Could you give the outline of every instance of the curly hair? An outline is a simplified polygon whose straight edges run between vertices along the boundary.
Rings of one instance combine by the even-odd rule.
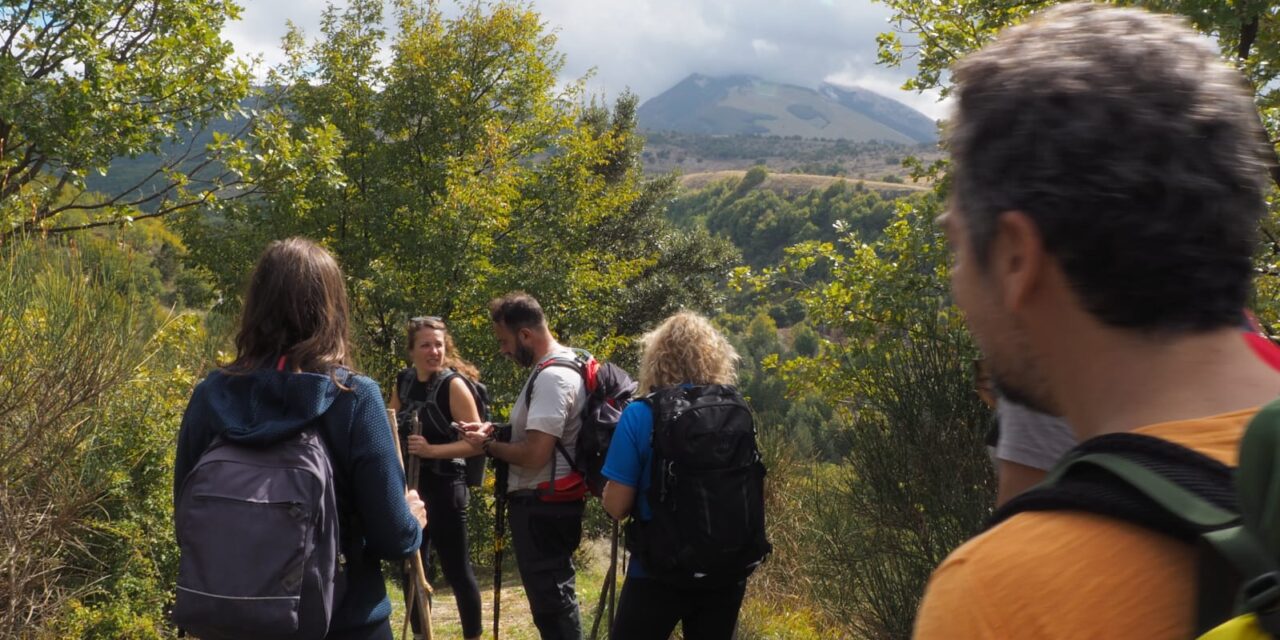
[[[474,381],[480,381],[480,374],[477,367],[462,357],[456,347],[452,336],[445,323],[441,318],[434,316],[421,316],[410,319],[406,326],[406,350],[412,351],[418,332],[424,329],[440,330],[444,338],[445,348],[444,367],[452,368]]]
[[[736,367],[740,357],[727,339],[715,329],[708,319],[694,312],[682,311],[671,316],[642,338],[643,350],[640,363],[639,386],[641,390],[650,391],[663,387],[681,383],[704,384],[734,384],[737,378]]]
[[[1022,211],[1039,229],[1046,251],[1056,259],[1089,312],[1109,326],[1144,331],[1203,331],[1236,324],[1248,294],[1259,219],[1266,213],[1265,140],[1252,94],[1240,74],[1225,63],[1210,42],[1177,17],[1086,3],[1070,3],[1042,11],[1025,23],[1005,30],[990,44],[955,65],[957,108],[948,132],[953,161],[952,205],[967,230],[978,265],[986,266],[999,217],[1005,212]]]

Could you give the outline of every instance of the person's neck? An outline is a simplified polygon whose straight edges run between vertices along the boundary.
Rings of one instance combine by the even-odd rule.
[[[1256,356],[1236,327],[1187,336],[1146,336],[1100,327],[1082,328],[1072,339],[1060,339],[1044,361],[1058,364],[1048,371],[1048,383],[1057,390],[1058,408],[1081,440],[1108,433],[1129,431],[1148,425],[1207,417],[1261,406],[1280,395],[1280,374]]]
[[[416,378],[420,382],[426,382],[432,379],[440,370],[432,370],[430,371],[419,368],[415,365]]]
[[[535,350],[535,363],[540,362],[552,353],[563,348],[554,338],[548,338],[545,343],[541,348]]]

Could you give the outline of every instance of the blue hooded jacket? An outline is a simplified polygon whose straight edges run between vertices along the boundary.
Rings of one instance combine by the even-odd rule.
[[[265,446],[291,436],[314,423],[331,452],[348,572],[347,593],[332,615],[331,633],[378,622],[391,616],[379,560],[401,560],[419,549],[423,533],[404,500],[405,476],[397,461],[393,436],[377,383],[362,375],[348,375],[340,388],[328,374],[285,372],[265,369],[235,375],[217,369],[196,386],[185,412],[178,438],[174,483],[175,504],[184,480],[216,435],[246,445]]]

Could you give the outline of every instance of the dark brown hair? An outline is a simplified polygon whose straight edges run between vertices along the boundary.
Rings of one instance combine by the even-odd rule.
[[[950,125],[952,203],[964,223],[979,266],[985,267],[1001,214],[1020,210],[1033,220],[1049,253],[1060,263],[1076,294],[1095,317],[1111,326],[1146,331],[1194,332],[1236,326],[1249,294],[1259,222],[1267,210],[1266,148],[1253,93],[1237,70],[1225,63],[1210,41],[1179,17],[1085,3],[1057,5],[1004,32],[980,51],[968,56],[955,66],[957,109]]]
[[[463,358],[457,348],[445,322],[441,318],[434,316],[421,316],[410,319],[406,327],[407,338],[406,343],[407,350],[412,351],[417,333],[424,329],[440,330],[443,334],[446,352],[444,360],[445,366],[456,370],[474,381],[480,381],[480,374],[476,366]]]
[[[246,292],[236,340],[237,357],[226,369],[239,373],[274,365],[281,356],[285,357],[288,367],[310,372],[331,373],[340,368],[353,368],[353,356],[348,329],[348,298],[342,271],[330,253],[310,240],[295,237],[270,243],[257,262]]]
[[[515,291],[493,300],[489,304],[490,317],[493,323],[502,325],[508,330],[514,332],[524,328],[537,328],[545,325],[545,316],[539,303],[532,295],[519,291]]]

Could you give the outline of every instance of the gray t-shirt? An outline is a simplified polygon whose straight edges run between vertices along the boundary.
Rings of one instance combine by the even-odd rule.
[[[512,443],[525,442],[527,430],[540,431],[559,438],[566,451],[573,452],[581,426],[581,413],[586,401],[586,391],[581,374],[572,368],[560,366],[548,366],[535,376],[531,375],[522,389],[511,411]],[[531,469],[511,464],[508,482],[508,491],[534,489],[540,483],[551,479],[551,462],[540,468]],[[564,477],[573,469],[558,448],[553,452],[556,478]],[[573,359],[574,353],[570,348],[560,347],[553,350],[535,365],[534,372],[543,363],[553,358]],[[531,401],[526,404],[527,388],[530,382],[534,383]]]
[[[996,458],[1043,470],[1050,470],[1063,455],[1077,444],[1076,436],[1063,419],[1036,411],[1002,397],[998,400],[997,413],[999,424],[999,438],[995,454]]]

